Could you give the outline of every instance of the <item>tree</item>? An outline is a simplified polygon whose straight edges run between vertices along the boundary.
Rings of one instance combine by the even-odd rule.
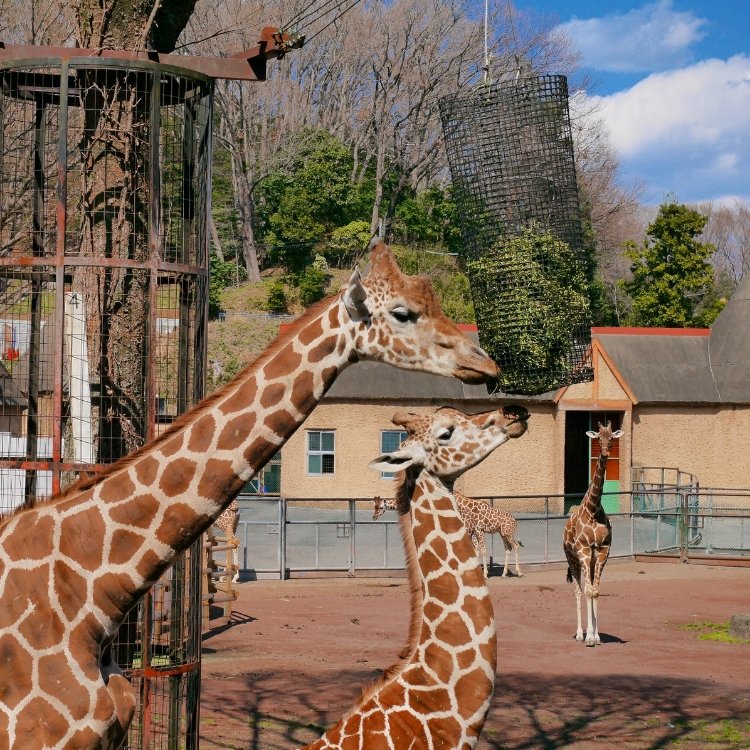
[[[631,242],[627,244],[626,256],[631,260],[632,280],[622,282],[624,288],[632,297],[632,306],[626,322],[635,326],[698,327],[710,325],[720,310],[721,303],[713,299],[714,274],[709,259],[716,249],[710,244],[697,240],[708,220],[705,216],[687,206],[675,203],[665,203],[660,208],[657,217],[648,227],[644,243],[640,247]]]

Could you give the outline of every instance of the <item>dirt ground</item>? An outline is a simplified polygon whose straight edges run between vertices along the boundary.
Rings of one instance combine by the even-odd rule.
[[[620,749],[625,750],[716,750],[750,748],[750,645],[698,639],[703,629],[686,628],[689,624],[726,623],[733,614],[750,612],[750,568],[611,561],[605,570],[599,612],[603,645],[590,649],[574,641],[575,619],[573,587],[565,582],[564,569],[528,570],[523,578],[489,578],[498,628],[499,660],[493,705],[478,746],[482,750]],[[242,582],[232,625],[207,632],[204,637],[201,725],[201,750],[290,750],[312,741],[353,703],[362,688],[391,663],[406,638],[409,603],[405,578],[361,578]]]

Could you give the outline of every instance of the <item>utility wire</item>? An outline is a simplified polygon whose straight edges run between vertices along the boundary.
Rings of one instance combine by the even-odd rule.
[[[300,28],[305,22],[309,25],[316,22],[332,11],[337,8],[337,0],[325,0],[319,8],[314,8],[318,0],[314,0],[294,16],[287,23],[283,25],[283,28],[290,28],[293,26]],[[324,12],[323,11],[327,6],[333,6]],[[343,3],[339,2],[339,5]]]
[[[362,1],[363,0],[353,0],[349,6],[344,10],[336,16],[327,24],[317,31],[313,35],[309,37],[306,41],[308,43],[313,39],[335,23]],[[345,4],[342,1],[341,5]]]

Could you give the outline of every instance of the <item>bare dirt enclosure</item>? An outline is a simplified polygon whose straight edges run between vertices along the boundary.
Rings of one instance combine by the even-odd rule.
[[[498,629],[499,657],[494,702],[478,746],[482,750],[620,749],[625,750],[716,750],[750,748],[750,645],[698,639],[706,623],[727,623],[732,614],[750,611],[750,568],[611,561],[604,573],[599,612],[603,645],[590,649],[572,639],[575,631],[574,595],[562,569],[529,571],[521,578],[489,578]],[[201,750],[291,750],[314,740],[352,704],[362,688],[393,662],[406,638],[409,606],[406,579],[362,578],[247,582],[241,585],[233,625],[204,635],[201,729]]]

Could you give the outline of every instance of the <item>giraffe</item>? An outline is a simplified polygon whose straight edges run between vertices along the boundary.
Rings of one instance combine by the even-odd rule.
[[[456,491],[455,495],[457,500],[459,512],[475,547],[477,553],[482,555],[484,575],[488,575],[485,539],[485,533],[500,533],[505,549],[505,559],[502,577],[507,577],[511,550],[515,552],[515,566],[517,577],[523,577],[520,569],[518,548],[523,544],[517,539],[517,520],[508,512],[491,506],[486,501],[468,498]],[[392,499],[385,499],[378,496],[374,500],[374,507],[373,520],[377,519],[387,510],[396,510],[396,502]]]
[[[482,382],[498,374],[497,366],[443,314],[428,278],[403,276],[385,244],[376,242],[371,252],[371,269],[363,280],[357,270],[340,292],[310,308],[249,367],[178,420],[161,436],[92,479],[81,480],[47,501],[0,519],[0,747],[6,750],[34,750],[38,748],[104,750],[119,747],[134,713],[135,695],[112,657],[111,642],[126,614],[179,554],[208,529],[256,472],[263,467],[308,416],[343,368],[361,359],[379,360],[404,368],[460,378],[466,382]]]
[[[577,622],[576,641],[584,641],[581,614],[581,592],[585,592],[587,612],[586,646],[600,645],[601,641],[598,630],[598,604],[600,579],[609,554],[611,542],[611,524],[601,505],[601,499],[607,461],[612,441],[623,434],[622,430],[612,431],[609,420],[606,426],[599,425],[598,432],[588,430],[586,434],[590,439],[599,439],[600,451],[593,476],[581,503],[566,521],[563,538],[563,545],[568,564],[567,580],[574,583],[575,591]]]
[[[490,705],[494,684],[497,652],[494,614],[486,579],[460,514],[452,488],[455,479],[511,438],[519,438],[526,430],[527,410],[517,406],[470,416],[446,407],[429,416],[398,412],[391,421],[407,430],[408,437],[397,451],[381,455],[369,465],[377,471],[405,471],[404,482],[398,491],[396,504],[401,515],[401,530],[407,554],[412,601],[410,636],[403,660],[386,671],[381,680],[365,690],[357,702],[340,721],[304,750],[359,750],[366,747],[393,750],[425,750],[437,748],[468,750],[476,745]]]
[[[223,536],[229,541],[236,538],[236,533],[239,523],[239,503],[235,498],[214,522],[213,526],[220,530]],[[232,578],[232,582],[236,582],[239,578],[239,550],[236,546],[232,551],[232,557],[235,568]]]

